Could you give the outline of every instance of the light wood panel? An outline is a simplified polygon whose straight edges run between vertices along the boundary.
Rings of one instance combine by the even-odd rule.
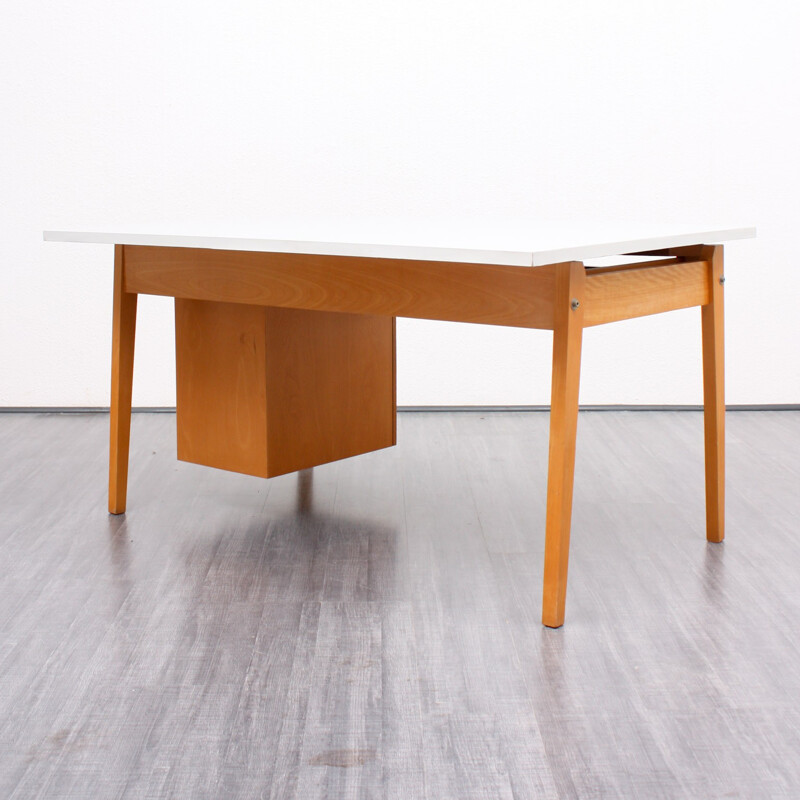
[[[545,553],[542,611],[542,622],[546,627],[560,627],[564,622],[569,552],[578,410],[582,333],[584,322],[584,298],[587,281],[583,265],[579,262],[570,262],[558,266],[556,274],[555,325],[553,340],[553,352]]]
[[[725,414],[724,389],[724,355],[723,246],[704,247],[703,255],[707,259],[711,291],[710,302],[701,308],[704,398],[705,485],[706,495],[707,539],[712,542],[722,542],[725,531]]]
[[[124,247],[116,244],[114,252],[114,277],[110,414],[109,481],[108,509],[111,514],[123,514],[126,509],[132,391],[137,295],[124,290]]]
[[[216,250],[126,245],[126,287],[128,291],[193,299],[352,313],[434,319],[548,329],[553,325],[553,268],[549,266],[533,268],[495,265]]]
[[[177,455],[182,460],[254,475],[267,476],[266,419],[267,379],[265,341],[266,308],[256,306],[205,302],[175,299],[176,367]]]
[[[395,444],[395,325],[394,318],[176,299],[176,330],[178,457],[183,460],[268,478]]]
[[[282,308],[266,308],[267,397],[267,446],[269,475],[277,475],[395,445],[395,318],[365,315],[307,311]]]
[[[690,261],[659,266],[643,267],[608,271],[587,272],[585,327],[704,304],[709,300],[709,281],[707,264],[703,261]]]
[[[649,261],[595,267],[591,266],[586,266],[587,274],[594,275],[610,272],[614,272],[638,269],[657,266],[661,267],[673,264],[682,263],[685,259],[675,258],[662,258]]]

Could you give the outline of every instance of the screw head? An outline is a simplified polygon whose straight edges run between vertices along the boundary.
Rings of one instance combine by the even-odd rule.
[[[721,285],[725,283],[725,276],[723,275],[721,275],[719,279],[720,286]]]
[[[571,308],[574,310],[578,309],[580,305],[580,302],[575,298],[574,297],[571,301]]]

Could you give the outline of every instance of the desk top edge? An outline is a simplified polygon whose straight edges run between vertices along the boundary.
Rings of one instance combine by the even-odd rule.
[[[756,237],[755,226],[721,229],[686,230],[644,237],[618,238],[608,241],[587,242],[581,241],[561,247],[544,247],[540,249],[511,250],[408,245],[282,240],[236,237],[196,236],[161,234],[46,230],[43,235],[46,241],[156,246],[340,256],[490,264],[533,267],[573,260],[580,261],[589,259],[623,255],[634,252],[698,244],[711,244]]]

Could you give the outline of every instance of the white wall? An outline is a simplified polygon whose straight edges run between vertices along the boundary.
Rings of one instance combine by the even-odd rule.
[[[202,232],[204,222],[231,223],[254,230],[311,221],[395,216],[457,219],[466,227],[497,218],[614,218],[666,221],[718,220],[759,226],[759,239],[727,246],[727,386],[729,403],[800,402],[800,271],[793,261],[800,224],[799,3],[694,0],[583,2],[531,0],[401,0],[175,2],[170,0],[73,0],[69,3],[5,0],[0,19],[0,405],[107,405],[110,343],[111,247],[41,242],[42,228],[110,229],[168,222],[184,232]],[[548,333],[417,321],[399,322],[398,401],[402,404],[539,404],[549,402],[550,337]],[[587,403],[700,403],[699,312],[695,309],[587,331],[581,401]],[[144,296],[140,301],[134,404],[174,404],[171,302]]]

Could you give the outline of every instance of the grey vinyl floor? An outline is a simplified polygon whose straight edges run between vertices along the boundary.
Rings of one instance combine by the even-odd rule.
[[[452,798],[800,798],[800,412],[731,412],[728,417],[728,538],[721,546],[704,541],[701,414],[689,412],[583,412],[580,418],[567,623],[560,631],[541,628],[540,617],[548,416],[544,413],[401,413],[398,447],[268,481],[176,462],[174,417],[167,413],[134,415],[128,514],[110,518],[105,511],[107,431],[106,415],[0,414],[0,798]]]

